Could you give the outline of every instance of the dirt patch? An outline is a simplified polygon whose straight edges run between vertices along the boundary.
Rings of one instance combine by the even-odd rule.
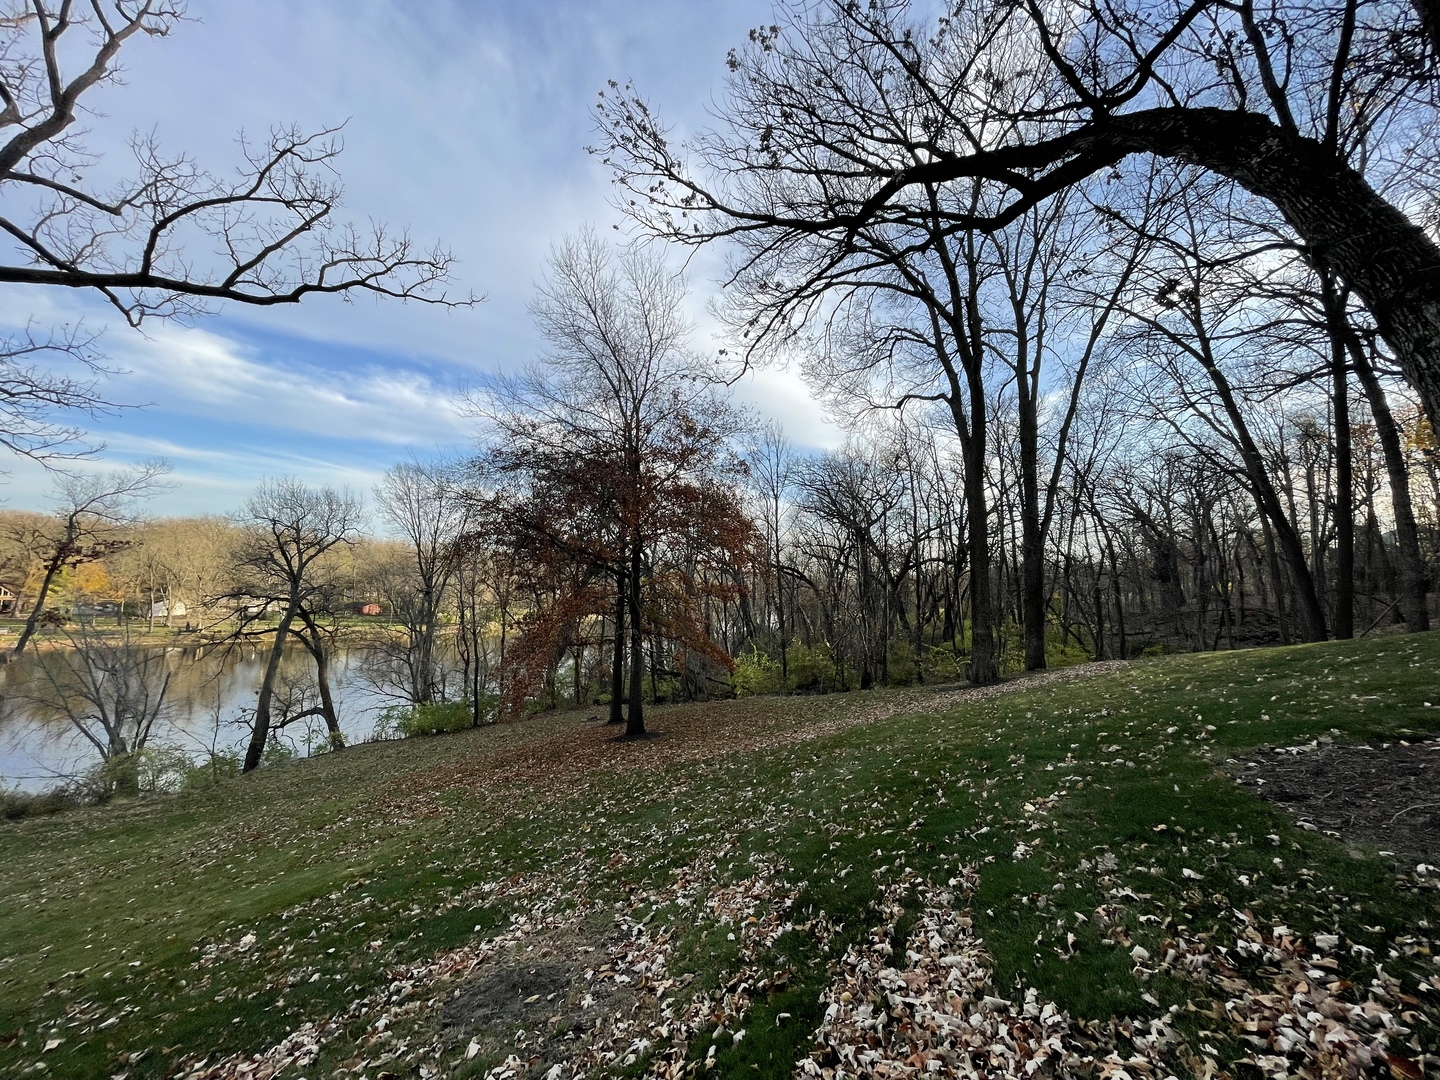
[[[1377,747],[1312,744],[1264,751],[1243,761],[1240,782],[1255,789],[1262,797],[1287,808],[1302,822],[1349,840],[1360,841],[1388,850],[1440,863],[1440,738],[1422,742],[1389,744]]]
[[[583,978],[578,966],[555,963],[528,964],[522,962],[504,965],[487,973],[445,1004],[441,1024],[448,1028],[458,1027],[468,1029],[498,1024],[531,1026],[543,1023],[546,1018],[555,1015],[557,997],[563,1005],[569,989]]]
[[[618,1018],[654,1013],[657,1003],[653,989],[615,960],[628,940],[618,929],[606,935],[595,935],[595,925],[547,930],[525,937],[485,962],[480,970],[451,989],[440,1012],[439,1044],[486,1062],[523,1062],[533,1075],[545,1075],[552,1066],[583,1057],[592,1046],[609,1041]]]

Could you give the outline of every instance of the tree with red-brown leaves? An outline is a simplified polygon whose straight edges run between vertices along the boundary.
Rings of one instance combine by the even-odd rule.
[[[707,631],[705,603],[730,588],[737,575],[713,573],[715,565],[747,559],[754,548],[754,528],[742,511],[737,485],[745,466],[729,446],[743,426],[743,416],[720,395],[717,365],[688,349],[689,326],[683,317],[684,284],[658,257],[639,252],[615,256],[589,231],[555,249],[531,310],[551,348],[543,360],[515,379],[507,380],[480,406],[493,427],[488,445],[477,460],[481,532],[528,575],[533,607],[520,623],[521,639],[506,657],[501,679],[505,704],[514,709],[534,689],[567,644],[586,624],[607,616],[615,622],[610,721],[626,723],[626,736],[645,735],[643,704],[646,636],[656,646],[663,640],[681,660],[697,655],[726,666],[730,659]],[[623,713],[627,627],[629,643],[628,709]]]

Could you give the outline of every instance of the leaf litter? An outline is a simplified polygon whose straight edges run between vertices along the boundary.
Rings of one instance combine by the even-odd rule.
[[[350,889],[302,903],[282,916],[324,931],[355,919],[418,918],[482,907],[504,912],[509,924],[455,948],[388,965],[382,980],[357,987],[347,1006],[299,1024],[264,1053],[193,1056],[176,1076],[265,1078],[339,1064],[337,1074],[371,1077],[470,1075],[494,1077],[609,1075],[621,1070],[672,1077],[708,1071],[718,1048],[741,1044],[752,1005],[806,973],[775,968],[774,943],[788,931],[829,943],[838,929],[820,912],[791,910],[803,882],[787,882],[783,863],[745,861],[721,834],[738,820],[764,835],[806,807],[743,787],[727,789],[728,814],[687,814],[682,821],[601,837],[608,814],[621,818],[626,784],[607,795],[594,779],[644,768],[657,801],[703,787],[717,757],[791,746],[900,713],[933,712],[1003,691],[928,691],[832,704],[810,728],[782,701],[772,711],[733,709],[733,722],[713,725],[723,710],[663,711],[672,736],[642,747],[613,743],[599,726],[552,726],[548,738],[513,741],[481,759],[415,773],[390,791],[397,831],[455,814],[455,796],[479,792],[496,801],[493,821],[470,841],[477,857],[497,831],[523,821],[523,802],[504,795],[510,786],[532,790],[540,804],[579,797],[594,817],[596,836],[544,840],[529,870],[487,884],[431,889],[430,902],[372,899],[363,876]],[[1167,934],[1129,942],[1125,927],[1161,920],[1143,910],[1148,894],[1123,884],[1125,874],[1160,872],[1139,853],[1121,863],[1108,849],[1091,862],[1108,897],[1087,919],[1130,955],[1136,980],[1181,977],[1212,990],[1213,1023],[1243,1040],[1242,1059],[1180,1033],[1177,1014],[1146,992],[1159,1016],[1097,1022],[1072,1019],[1021,981],[1002,994],[968,910],[976,868],[964,870],[942,891],[905,872],[901,882],[881,889],[873,956],[850,948],[825,993],[826,1019],[815,1033],[815,1052],[795,1064],[798,1074],[831,1067],[838,1076],[968,1075],[952,1040],[915,1031],[964,1030],[933,1004],[907,1004],[943,973],[946,993],[933,998],[990,1037],[980,1075],[1014,1075],[1228,1076],[1242,1061],[1267,1076],[1421,1076],[1435,1064],[1412,1032],[1420,1004],[1377,962],[1367,979],[1354,976],[1372,950],[1338,932],[1307,938],[1246,911],[1236,911],[1234,945],[1166,923]],[[1094,761],[1083,747],[1042,767],[1057,774],[1055,794],[1040,796],[1030,786],[1024,754],[945,777],[933,796],[943,806],[949,785],[973,798],[982,815],[970,838],[991,832],[1031,862],[1055,863],[1052,817],[1068,791],[1104,784],[1106,772],[1159,760],[1165,747],[1139,744],[1123,704],[1083,714],[1112,730],[1094,736]],[[193,966],[204,978],[290,954],[281,929],[239,925],[198,948]],[[677,933],[696,924],[715,925],[736,939],[731,969],[721,979],[695,979],[676,962]],[[863,789],[840,806],[845,824],[815,823],[828,836],[896,844],[897,869],[910,845]],[[1211,855],[1171,872],[1195,889],[1223,888],[1227,869]],[[667,876],[646,858],[681,834],[705,851]],[[1200,749],[1218,730],[1191,706],[1165,733]],[[456,1003],[485,988],[517,997],[513,1011],[459,1008]],[[905,907],[921,910],[901,963],[878,948],[892,943]],[[856,1018],[854,982],[863,975],[883,991],[871,1003],[883,1012]],[[103,1009],[74,1014],[82,1035],[115,1023]],[[332,977],[313,961],[292,967],[284,985]],[[1008,807],[998,793],[1024,779],[1024,806]],[[563,1000],[555,987],[559,972],[582,979]],[[1398,940],[1406,955],[1429,952],[1426,938]],[[1007,734],[995,727],[977,732],[980,743],[1000,745]],[[371,842],[360,827],[343,839],[358,852]],[[906,1041],[891,1048],[882,1037],[908,1026]],[[1422,863],[1410,885],[1433,889]],[[1433,976],[1411,991],[1440,995]],[[910,830],[923,823],[924,806],[915,805]],[[1016,897],[1043,909],[1045,896]],[[565,757],[566,740],[586,762]],[[797,784],[821,763],[796,770]],[[588,885],[608,875],[610,891]]]

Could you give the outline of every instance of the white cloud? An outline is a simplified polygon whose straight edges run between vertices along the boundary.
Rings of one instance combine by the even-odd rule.
[[[399,366],[372,366],[347,372],[264,357],[256,350],[204,329],[163,326],[146,338],[132,337],[114,355],[131,373],[125,385],[135,399],[147,399],[165,410],[280,429],[311,436],[364,440],[401,446],[459,442],[469,438],[471,424],[456,411],[452,389],[436,384],[428,375]]]
[[[264,310],[231,306],[195,327],[151,325],[145,338],[124,326],[99,297],[39,288],[5,290],[2,322],[32,311],[41,323],[87,320],[116,366],[130,370],[107,388],[112,399],[156,406],[98,422],[95,434],[120,461],[159,451],[174,460],[184,489],[169,502],[211,511],[231,505],[262,475],[286,471],[316,482],[369,484],[374,475],[412,446],[419,453],[468,441],[471,425],[452,408],[448,380],[523,365],[542,352],[526,308],[552,241],[588,222],[618,241],[608,173],[583,147],[594,138],[588,110],[607,79],[633,80],[679,136],[709,123],[705,108],[720,93],[726,51],[771,16],[771,0],[552,0],[544,5],[465,0],[401,6],[381,0],[249,0],[192,5],[195,21],[168,38],[135,40],[124,48],[125,84],[101,89],[89,100],[91,143],[104,157],[91,176],[124,175],[125,139],[137,129],[223,175],[239,160],[235,136],[293,123],[307,129],[344,122],[345,217],[407,226],[417,241],[443,240],[460,259],[459,278],[488,299],[471,310],[448,310],[417,304],[324,298]],[[761,371],[744,380],[735,393],[807,447],[830,448],[842,439],[794,372]],[[11,505],[36,505],[49,482],[25,463],[0,462],[13,476],[0,494]],[[724,265],[721,252],[704,251],[690,263],[694,311],[702,311]],[[696,348],[711,349],[709,320],[697,316]],[[340,371],[336,360],[353,347],[356,366]]]
[[[799,373],[789,368],[754,368],[735,384],[733,392],[737,400],[753,408],[762,420],[773,420],[779,424],[788,438],[799,446],[814,450],[832,450],[843,444],[846,432],[826,415],[821,405],[810,392]]]

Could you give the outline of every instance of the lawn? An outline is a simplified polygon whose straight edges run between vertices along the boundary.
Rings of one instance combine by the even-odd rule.
[[[69,1076],[494,1076],[649,1075],[790,1076],[803,1059],[810,1075],[958,1075],[956,1039],[983,1042],[962,1052],[1002,1073],[1039,1056],[1042,1074],[1259,1076],[1322,1070],[1420,1076],[1440,1040],[1440,971],[1431,941],[1440,906],[1434,875],[1414,855],[1382,853],[1302,822],[1233,781],[1258,747],[1418,741],[1439,730],[1440,633],[1083,667],[996,689],[918,688],[812,698],[761,698],[654,710],[655,740],[625,743],[581,711],[449,736],[362,747],[237,779],[214,790],[0,826],[0,1073]]]

